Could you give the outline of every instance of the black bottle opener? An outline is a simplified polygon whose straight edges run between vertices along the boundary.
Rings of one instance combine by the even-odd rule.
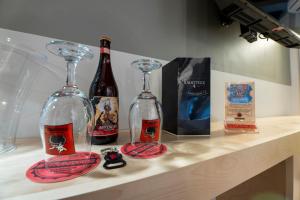
[[[104,160],[105,158],[105,162],[103,166],[104,168],[110,170],[108,169],[113,169],[120,168],[126,166],[126,162],[123,158],[122,154],[118,152],[118,150],[114,148],[110,149],[105,149],[105,151],[102,151],[105,153]]]

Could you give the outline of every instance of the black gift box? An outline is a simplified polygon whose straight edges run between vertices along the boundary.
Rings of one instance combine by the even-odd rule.
[[[162,68],[162,101],[164,117],[163,125],[163,129],[177,135],[210,135],[210,58],[176,58]]]

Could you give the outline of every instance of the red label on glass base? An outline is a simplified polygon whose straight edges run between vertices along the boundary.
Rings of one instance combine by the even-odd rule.
[[[73,125],[71,122],[70,124],[60,125],[45,125],[44,127],[45,139],[46,153],[52,155],[65,155],[74,154],[75,152],[74,140],[73,135]]]
[[[160,120],[158,119],[154,119],[156,120],[142,120],[142,128],[140,137],[140,141],[143,142],[157,142],[159,140],[160,130]]]

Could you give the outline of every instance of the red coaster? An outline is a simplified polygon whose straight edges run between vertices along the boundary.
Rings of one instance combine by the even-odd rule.
[[[99,155],[95,153],[85,152],[78,152],[77,154],[61,156],[50,158],[47,163],[43,160],[36,163],[27,170],[26,175],[31,181],[39,183],[49,183],[60,182],[76,178],[87,173],[99,165],[101,160]]]
[[[135,158],[147,159],[152,158],[158,157],[164,154],[167,150],[167,146],[163,144],[159,144],[147,143],[138,142],[133,145],[130,143],[128,143],[122,146],[121,148],[121,152],[125,155]]]

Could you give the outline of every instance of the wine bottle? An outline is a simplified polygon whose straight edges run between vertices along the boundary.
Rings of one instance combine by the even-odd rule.
[[[111,143],[116,141],[118,136],[118,130],[119,108],[118,88],[114,78],[112,69],[111,64],[110,53],[110,49],[111,39],[107,36],[102,36],[100,39],[100,58],[98,68],[94,78],[91,84],[89,92],[89,97],[93,105],[95,114],[95,128],[92,134],[92,144],[98,145]]]

